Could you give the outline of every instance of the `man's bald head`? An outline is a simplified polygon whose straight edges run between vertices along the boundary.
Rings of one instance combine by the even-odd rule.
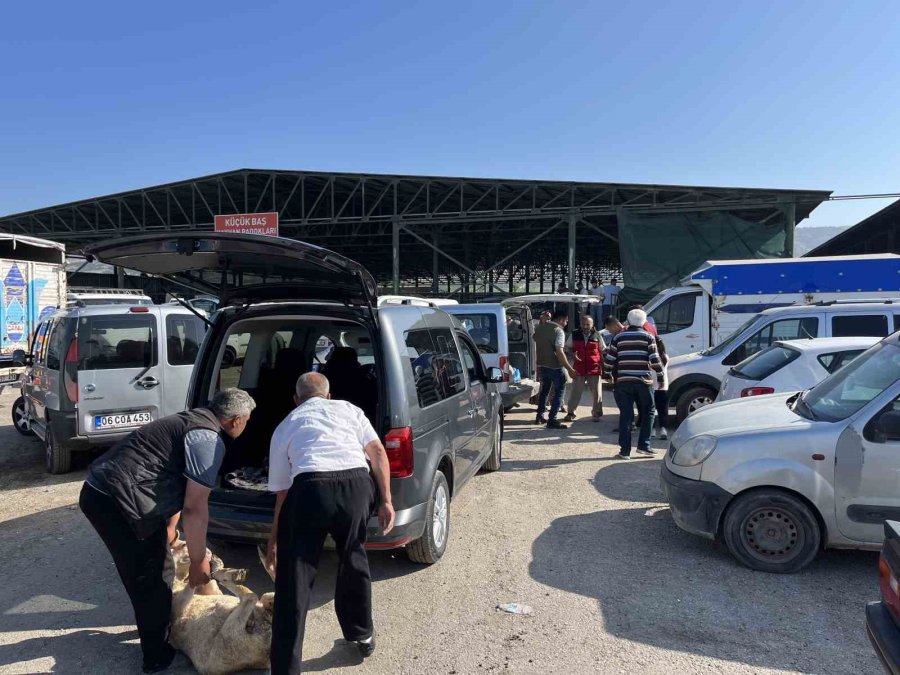
[[[310,372],[302,375],[298,378],[295,389],[296,401],[298,405],[312,398],[329,398],[329,394],[330,388],[328,380],[324,375],[316,372]]]

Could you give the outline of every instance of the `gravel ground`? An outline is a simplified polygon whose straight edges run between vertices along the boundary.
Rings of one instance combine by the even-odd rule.
[[[568,431],[548,431],[530,426],[534,409],[522,407],[508,417],[503,470],[475,477],[453,503],[450,547],[443,561],[430,568],[409,563],[401,551],[371,554],[378,650],[365,664],[342,642],[329,595],[335,580],[335,558],[326,556],[316,587],[305,647],[305,670],[365,673],[785,673],[877,673],[881,670],[863,631],[863,604],[878,595],[875,553],[829,551],[804,572],[787,577],[756,573],[738,566],[722,548],[677,530],[662,499],[658,483],[659,460],[613,461],[615,415],[598,424],[579,419]],[[18,435],[8,422],[12,393],[0,398],[0,514],[0,566],[7,578],[0,588],[0,673],[139,673],[140,658],[130,607],[105,548],[75,506],[84,470],[57,478],[43,474],[40,443]],[[250,568],[250,586],[261,592],[269,589],[252,548],[226,547],[216,550],[229,566]],[[523,602],[534,608],[531,616],[509,615],[494,608],[504,602]],[[181,658],[171,672],[194,672]]]

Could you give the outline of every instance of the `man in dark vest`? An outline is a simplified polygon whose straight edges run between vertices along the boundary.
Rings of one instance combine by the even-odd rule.
[[[109,550],[132,604],[143,654],[143,672],[152,673],[166,670],[177,652],[167,643],[171,611],[172,594],[162,574],[169,546],[173,541],[179,512],[190,559],[189,584],[194,587],[209,581],[209,561],[206,557],[206,534],[208,522],[208,497],[213,487],[225,453],[224,435],[235,438],[243,432],[255,403],[247,392],[234,388],[217,392],[208,408],[193,409],[151,422],[133,432],[92,464],[80,495],[80,507]]]
[[[601,377],[603,352],[606,348],[605,342],[595,327],[591,316],[585,314],[581,315],[580,329],[572,332],[567,345],[573,355],[573,364],[576,374],[573,378],[568,403],[568,413],[564,421],[573,421],[576,417],[576,412],[586,385],[590,395],[591,413],[594,422],[598,422],[603,414]]]

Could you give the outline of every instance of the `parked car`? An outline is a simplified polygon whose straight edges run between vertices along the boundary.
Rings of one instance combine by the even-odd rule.
[[[865,610],[867,634],[886,671],[892,674],[900,674],[900,580],[900,522],[888,520],[884,524],[884,539],[878,568],[881,600],[867,603]]]
[[[829,375],[848,363],[880,340],[875,337],[846,337],[780,341],[731,368],[724,378],[716,402],[744,397],[809,389]]]
[[[377,297],[377,305],[380,307],[386,305],[406,305],[431,306],[441,307],[449,305],[454,305],[459,304],[457,300],[445,298],[428,298],[416,296],[396,295],[382,295]]]
[[[723,540],[735,559],[750,568],[771,572],[793,572],[807,566],[824,547],[877,549],[882,543],[882,521],[900,513],[900,497],[896,477],[900,468],[900,332],[884,339],[814,387],[803,392],[750,397],[713,404],[690,415],[673,435],[662,469],[662,487],[674,519],[681,529],[707,538]]]
[[[184,409],[190,376],[205,329],[203,321],[181,306],[156,306],[115,304],[67,308],[40,322],[32,339],[29,354],[20,349],[14,356],[15,363],[26,366],[22,381],[22,404],[27,422],[15,427],[20,431],[33,431],[45,444],[46,469],[52,473],[64,473],[70,470],[73,452],[111,445],[145,423]]]
[[[499,368],[503,374],[503,382],[499,386],[504,410],[509,411],[519,402],[529,400],[536,392],[538,386],[534,378],[534,354],[531,315],[527,304],[506,306],[496,303],[448,305],[443,307],[444,311],[457,318],[476,344],[486,366]],[[518,371],[519,377],[513,378],[514,367]]]
[[[679,419],[683,419],[697,409],[714,401],[721,387],[721,381],[730,368],[778,341],[813,338],[862,336],[883,337],[900,329],[900,302],[880,301],[845,303],[838,301],[772,308],[750,316],[743,325],[714,347],[700,352],[670,358],[668,365],[669,393],[670,405],[676,408]]]
[[[249,235],[204,232],[150,235],[93,246],[91,252],[98,260],[154,274],[161,273],[204,294],[220,292],[221,304],[199,353],[188,396],[189,407],[205,406],[220,387],[237,386],[248,391],[258,404],[244,433],[230,445],[217,488],[211,493],[209,535],[214,538],[259,543],[268,537],[275,497],[267,491],[265,465],[272,431],[294,407],[293,394],[298,375],[316,369],[330,379],[332,397],[350,401],[362,408],[382,437],[390,460],[395,529],[383,537],[376,518],[369,521],[369,548],[407,547],[408,556],[416,562],[435,563],[446,551],[450,524],[449,503],[479,469],[498,470],[502,456],[501,402],[496,386],[503,378],[499,370],[485,367],[475,344],[447,313],[436,307],[399,304],[376,307],[374,279],[362,266],[338,254],[295,240]],[[326,337],[335,345],[324,363],[317,362]],[[236,358],[227,358],[228,347],[236,345]]]
[[[537,325],[541,312],[546,309],[552,311],[557,307],[565,310],[568,316],[568,324],[565,330],[567,335],[579,326],[581,314],[590,313],[590,306],[599,303],[599,297],[586,294],[558,293],[517,296],[503,300],[501,304],[505,306],[519,306],[524,305],[529,307],[533,321],[533,327]]]

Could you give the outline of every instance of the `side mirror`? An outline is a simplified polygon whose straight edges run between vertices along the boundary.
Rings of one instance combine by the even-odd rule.
[[[26,354],[24,350],[20,349],[15,349],[12,355],[12,361],[15,366],[26,366]]]
[[[487,377],[489,382],[494,383],[499,383],[503,382],[503,374],[500,368],[495,367],[491,367],[487,369]]]
[[[894,410],[890,410],[881,414],[876,421],[875,428],[875,437],[883,442],[888,441],[900,441],[900,411]]]

